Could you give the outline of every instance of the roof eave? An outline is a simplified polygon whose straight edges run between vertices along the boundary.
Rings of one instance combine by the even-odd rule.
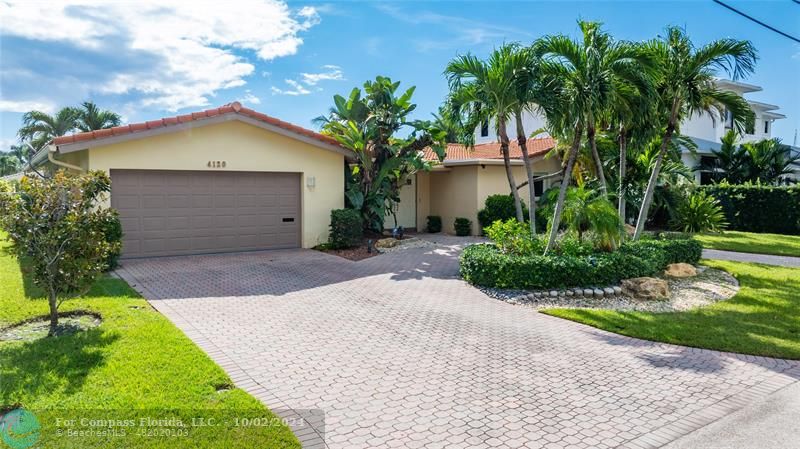
[[[234,121],[239,121],[297,140],[307,143],[314,146],[341,154],[350,160],[356,157],[352,150],[299,133],[234,112],[229,112],[206,118],[198,119],[182,123],[122,134],[115,136],[102,137],[78,142],[60,144],[55,147],[59,153],[68,153],[149,137],[171,133],[198,127]]]

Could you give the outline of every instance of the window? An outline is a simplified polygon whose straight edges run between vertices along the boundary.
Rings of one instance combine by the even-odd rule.
[[[717,169],[718,162],[716,157],[712,156],[701,156],[700,163],[700,167],[703,167],[700,171],[700,185],[706,185],[713,184],[717,179],[719,171]]]
[[[544,189],[543,179],[538,181],[534,181],[534,193],[536,197],[540,197],[543,193]]]
[[[488,120],[486,120],[481,123],[480,137],[487,137],[489,134],[489,127]]]
[[[728,129],[732,129],[734,120],[733,114],[730,110],[726,110],[725,117],[725,128]]]
[[[770,130],[770,121],[766,120],[764,120],[764,132],[765,134],[769,134]]]

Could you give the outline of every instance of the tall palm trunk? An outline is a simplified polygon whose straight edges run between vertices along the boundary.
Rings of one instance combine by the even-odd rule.
[[[569,153],[567,163],[561,183],[558,197],[553,217],[547,246],[544,253],[545,255],[552,249],[555,244],[556,239],[564,206],[567,188],[570,182],[571,176],[577,156],[583,131],[581,125],[576,125],[574,130],[575,134]]]
[[[627,157],[627,141],[626,130],[623,123],[620,121],[619,130],[619,174],[618,197],[618,212],[621,220],[624,224],[626,221],[626,202],[625,198],[626,194],[625,182]]]
[[[524,218],[519,195],[511,167],[509,149],[509,140],[506,128],[506,123],[504,119],[498,119],[498,132],[500,137],[501,151],[503,155],[504,163],[509,185],[514,201],[516,212],[516,217],[519,222],[524,222]]]
[[[516,113],[516,122],[517,140],[521,150],[524,163],[526,170],[529,192],[529,219],[531,236],[536,236],[536,218],[535,220],[536,208],[534,176],[533,164],[530,160],[527,145],[527,138],[524,129],[521,113]]]
[[[602,196],[607,198],[608,193],[607,184],[601,159],[597,150],[594,124],[591,124],[587,129],[587,137],[591,150],[592,155],[596,168],[597,177],[600,184],[600,192]]]
[[[633,238],[634,241],[639,239],[643,231],[652,201],[655,188],[664,157],[670,144],[676,125],[678,105],[677,97],[673,102],[669,122],[664,134],[658,156],[654,167],[651,173],[637,220],[635,232]]]

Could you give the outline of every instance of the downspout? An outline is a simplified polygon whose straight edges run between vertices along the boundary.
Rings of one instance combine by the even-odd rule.
[[[51,145],[48,151],[48,161],[52,163],[57,166],[78,171],[79,173],[83,173],[86,171],[82,167],[71,164],[55,159],[54,155],[58,149],[55,145]]]

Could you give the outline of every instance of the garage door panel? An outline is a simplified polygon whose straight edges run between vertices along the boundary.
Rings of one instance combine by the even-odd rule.
[[[123,257],[139,257],[298,247],[300,244],[300,175],[288,173],[117,170],[111,170],[112,184],[112,206],[119,210],[123,229]],[[285,222],[283,218],[294,218],[293,222]]]

